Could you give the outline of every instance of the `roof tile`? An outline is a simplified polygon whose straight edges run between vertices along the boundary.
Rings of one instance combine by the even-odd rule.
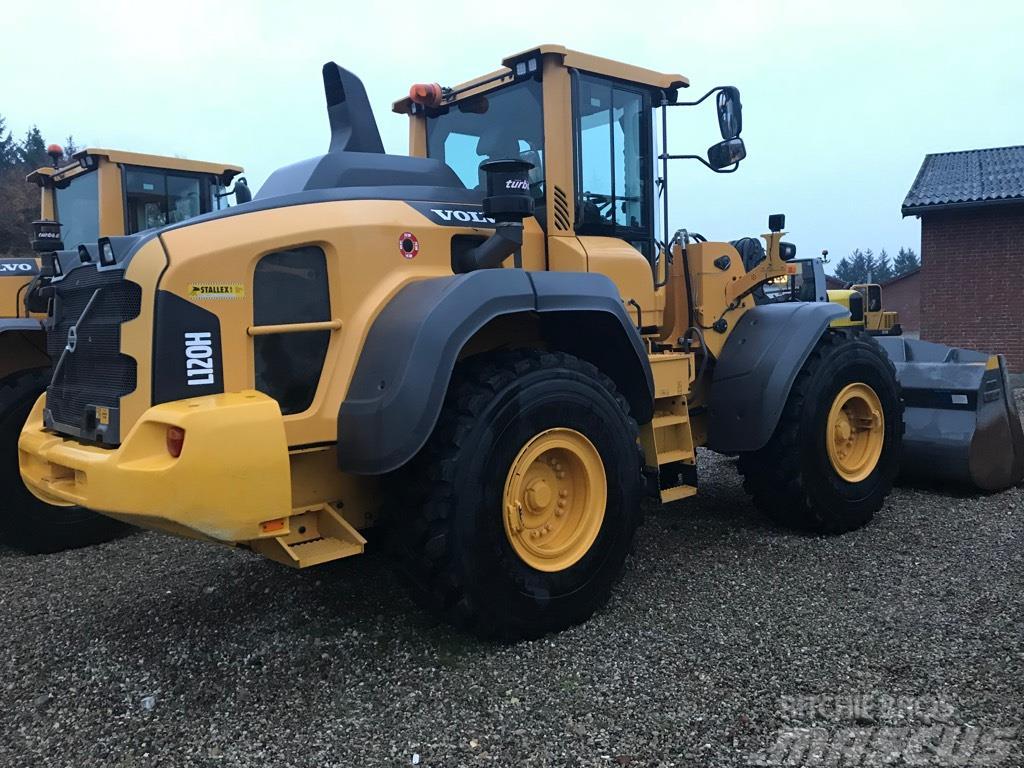
[[[921,168],[903,204],[903,214],[919,213],[934,207],[953,205],[961,206],[976,205],[996,201],[1024,200],[1024,146],[1007,147],[932,154],[926,156]]]

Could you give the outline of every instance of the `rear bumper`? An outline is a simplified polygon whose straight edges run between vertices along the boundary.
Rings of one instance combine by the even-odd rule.
[[[263,532],[259,523],[291,515],[291,486],[288,451],[283,422],[277,402],[259,392],[244,392],[201,397],[153,406],[147,410],[116,449],[86,445],[43,429],[44,394],[36,403],[19,439],[20,474],[30,491],[47,503],[79,505],[143,527],[226,542],[249,541],[274,535]],[[165,446],[168,426],[184,428],[185,439],[180,458],[172,457]]]

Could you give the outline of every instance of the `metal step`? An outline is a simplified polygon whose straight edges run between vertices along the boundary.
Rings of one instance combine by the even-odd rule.
[[[687,414],[679,414],[674,413],[670,414],[657,414],[652,420],[652,424],[653,428],[658,429],[688,423],[689,419]]]
[[[692,462],[694,455],[693,451],[684,449],[675,449],[657,453],[658,466],[662,466],[679,461],[688,462]]]
[[[266,557],[294,568],[304,568],[360,554],[364,551],[366,540],[355,528],[344,519],[336,508],[328,503],[288,517],[288,532],[280,536],[256,540],[249,543],[251,548]]]
[[[688,485],[683,485],[661,490],[661,500],[663,504],[669,503],[696,495],[697,491],[696,487]]]

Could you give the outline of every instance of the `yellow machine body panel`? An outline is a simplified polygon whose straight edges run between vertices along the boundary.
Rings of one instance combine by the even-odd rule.
[[[846,317],[833,320],[830,326],[838,328],[861,328],[865,326],[864,318],[863,303],[856,300],[860,297],[859,292],[849,289],[831,289],[827,291],[828,301],[837,304],[847,309],[850,314]]]
[[[43,499],[86,506],[146,527],[248,545],[273,560],[299,567],[362,552],[360,530],[376,518],[376,475],[338,472],[339,417],[376,320],[409,286],[457,276],[455,250],[496,237],[499,226],[439,207],[444,216],[427,216],[430,205],[366,193],[365,199],[307,200],[294,204],[260,206],[161,230],[133,251],[124,279],[142,288],[140,312],[122,327],[121,354],[137,362],[137,386],[119,400],[120,444],[99,449],[44,429],[45,398],[39,402],[21,440],[21,470],[27,484]],[[626,322],[638,329],[656,392],[640,436],[649,463],[662,469],[662,500],[673,501],[695,493],[695,450],[708,436],[704,415],[691,419],[689,409],[707,403],[707,379],[697,382],[697,355],[718,355],[743,314],[755,305],[750,293],[763,281],[788,272],[779,250],[781,231],[766,235],[767,257],[748,274],[736,249],[728,243],[673,242],[670,254],[658,253],[651,192],[653,127],[647,116],[663,93],[689,85],[683,76],[658,73],[550,45],[505,59],[505,68],[463,85],[445,109],[468,118],[499,108],[504,86],[526,82],[540,105],[538,118],[514,149],[531,160],[530,192],[538,209],[522,223],[521,245],[499,265],[538,275],[552,272],[607,277],[617,291]],[[158,397],[154,393],[168,382],[153,371],[160,362],[153,337],[167,320],[159,306],[179,306],[219,327],[224,395]],[[329,311],[308,322],[259,322],[256,272],[268,257],[304,249],[323,255]],[[284,345],[304,334],[323,334],[328,340],[313,392],[303,407],[293,412],[261,393],[259,345]],[[469,191],[482,184],[478,167],[488,135],[458,139],[464,156],[441,157],[423,110],[406,98],[394,106],[410,118],[410,155],[445,161]],[[489,321],[461,350],[460,358],[497,348],[545,346],[536,313],[526,312]],[[633,142],[620,167],[588,175],[575,172],[577,131],[592,131],[580,150],[585,158],[609,158],[591,148],[595,139],[607,140],[623,99],[632,117],[617,142]],[[169,458],[162,440],[170,426],[185,432],[182,458]],[[593,93],[576,124],[577,76]],[[597,188],[617,171],[629,177],[606,195]],[[524,80],[516,74],[525,57],[543,77]],[[216,477],[232,478],[205,498],[197,489],[217,483]],[[188,328],[183,339],[173,339],[172,355],[188,350]],[[680,347],[692,324],[703,330]],[[200,442],[199,458],[181,459]],[[233,499],[227,489],[245,486],[245,493]]]

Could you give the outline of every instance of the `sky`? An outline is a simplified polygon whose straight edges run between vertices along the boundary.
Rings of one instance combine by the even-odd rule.
[[[92,0],[85,2],[18,3],[5,8],[4,46],[0,47],[0,112],[18,136],[35,123],[49,142],[73,134],[77,144],[242,164],[254,190],[279,166],[326,152],[329,136],[319,67],[331,59],[358,74],[365,84],[388,153],[407,151],[407,119],[389,110],[414,81],[453,84],[499,68],[502,57],[547,42],[691,78],[690,98],[720,84],[741,89],[747,158],[733,175],[716,175],[693,161],[676,161],[671,170],[671,224],[719,241],[763,233],[769,213],[786,213],[788,237],[806,257],[827,248],[833,263],[857,247],[895,253],[902,245],[920,249],[918,219],[901,217],[900,208],[926,153],[1024,144],[1024,61],[1021,57],[1024,3],[998,0],[833,3],[827,0],[563,2],[364,2],[240,1],[151,3]],[[702,107],[673,110],[668,145],[673,153],[702,153],[719,138],[711,100]]]

